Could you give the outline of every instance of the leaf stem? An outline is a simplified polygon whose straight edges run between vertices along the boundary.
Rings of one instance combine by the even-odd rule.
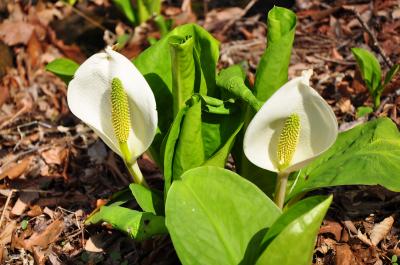
[[[289,173],[283,172],[278,172],[277,182],[275,192],[274,201],[277,206],[281,209],[282,209],[284,204],[286,192],[286,190],[288,179]]]

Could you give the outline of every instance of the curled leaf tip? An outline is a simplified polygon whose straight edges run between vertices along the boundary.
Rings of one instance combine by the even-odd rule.
[[[112,124],[115,134],[117,138],[120,143],[126,143],[128,139],[130,130],[130,113],[129,108],[128,97],[125,91],[122,83],[119,78],[113,78],[111,85],[112,89],[111,90],[111,101],[112,109],[111,107],[112,114]]]
[[[299,115],[295,114],[291,114],[285,121],[284,125],[279,137],[277,156],[278,158],[278,168],[280,171],[288,167],[293,157],[296,150],[297,145],[299,141],[300,131],[300,119]]]

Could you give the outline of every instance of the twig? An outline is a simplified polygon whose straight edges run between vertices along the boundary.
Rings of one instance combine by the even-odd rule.
[[[0,220],[0,227],[2,226],[3,220],[5,216],[5,214],[7,210],[8,205],[10,202],[12,196],[14,192],[14,190],[11,190],[7,198],[6,202],[4,206],[4,208],[1,215]]]
[[[247,13],[254,5],[257,1],[258,0],[251,0],[246,6],[243,10],[240,15],[237,16],[228,21],[223,28],[220,34],[222,35],[237,21],[247,14]]]
[[[380,46],[376,36],[375,35],[367,24],[362,18],[359,12],[353,8],[350,8],[350,9],[355,15],[357,19],[360,23],[361,25],[371,38],[373,41],[373,45],[379,53],[388,67],[390,68],[393,66],[393,62],[390,59],[385,53],[384,51]]]
[[[109,31],[111,36],[114,38],[116,38],[116,34],[115,34],[93,19],[78,9],[73,6],[71,6],[72,10],[73,11],[80,16],[86,20],[90,23],[104,31]]]

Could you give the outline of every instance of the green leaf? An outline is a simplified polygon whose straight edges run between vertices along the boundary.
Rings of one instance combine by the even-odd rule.
[[[186,172],[182,175],[181,180],[173,182],[167,197],[166,208],[166,224],[170,233],[175,249],[180,259],[183,264],[251,264],[251,258],[256,256],[258,251],[257,245],[260,241],[264,231],[279,217],[280,211],[272,201],[260,190],[254,185],[233,172],[217,167],[200,167]]]
[[[291,10],[276,6],[268,12],[268,24],[267,47],[263,55],[257,68],[254,93],[259,101],[264,102],[280,87],[288,81],[288,68],[290,61],[290,57],[294,38],[296,23],[296,15]]]
[[[164,215],[164,202],[162,193],[156,190],[153,190],[138,184],[134,183],[133,183],[129,185],[130,189],[137,202],[143,211],[152,213],[156,215]]]
[[[71,79],[73,78],[74,74],[80,65],[70,59],[64,58],[59,58],[61,59],[56,59],[46,65],[46,70],[51,72],[55,74],[61,78],[64,82],[68,84]]]
[[[164,217],[155,215],[151,213],[145,212],[141,212],[123,207],[119,206],[102,206],[99,211],[86,220],[86,223],[93,224],[101,222],[106,222],[112,225],[114,229],[119,230],[127,234],[133,238],[137,240],[144,240],[150,238],[155,235],[168,233],[164,223]]]
[[[332,201],[332,196],[324,200],[320,197],[312,197],[299,202],[280,216],[268,231],[264,239],[270,242],[257,261],[256,265],[290,265],[294,264],[299,265],[308,265],[312,263],[312,257],[315,244],[315,240],[324,217]]]
[[[257,98],[253,95],[251,91],[245,84],[245,73],[243,68],[239,65],[234,65],[222,70],[219,74],[216,81],[218,86],[224,89],[229,93],[230,93],[237,98],[239,98],[247,103],[256,111],[260,110],[261,105]]]
[[[374,111],[373,110],[371,107],[369,107],[361,106],[357,108],[356,113],[356,117],[359,118],[365,116],[366,116]]]
[[[384,83],[383,86],[384,88],[387,84],[391,83],[390,82],[399,71],[400,69],[400,64],[397,64],[393,66],[388,72],[385,77]]]
[[[136,17],[134,8],[132,5],[132,4],[131,0],[112,0],[115,5],[125,16],[128,20],[128,21],[134,25],[136,24]]]
[[[205,159],[204,154],[204,149],[202,137],[201,102],[198,97],[194,97],[191,105],[187,111],[184,118],[182,122],[181,128],[174,155],[173,160],[172,172],[173,180],[180,178],[181,174],[190,169],[199,166],[203,163]]]
[[[179,137],[181,130],[182,122],[185,115],[189,108],[187,105],[185,108],[181,109],[179,113],[176,116],[167,135],[164,139],[161,147],[161,151],[163,164],[164,186],[164,199],[166,199],[167,194],[173,180],[173,165],[175,150]]]
[[[151,17],[160,13],[161,5],[161,0],[136,0],[137,10],[139,20],[139,24],[140,24],[146,21]]]
[[[171,36],[169,39],[172,67],[172,84],[173,106],[173,113],[175,117],[181,108],[184,107],[187,100],[190,99],[194,92],[195,84],[195,62],[193,57],[194,53],[194,40],[192,36],[189,35],[184,37],[178,36]]]
[[[381,67],[378,60],[373,54],[366,50],[362,48],[352,48],[351,50],[356,59],[358,65],[363,78],[371,94],[374,98],[379,95],[380,97],[381,89],[383,88],[381,85],[381,77],[382,79]]]
[[[160,159],[159,154],[162,141],[166,135],[173,121],[173,111],[171,107],[173,104],[173,98],[172,94],[173,80],[171,71],[172,67],[169,40],[169,36],[192,36],[194,43],[194,55],[196,66],[196,83],[199,90],[203,95],[217,96],[215,80],[216,70],[216,66],[219,55],[219,43],[205,30],[199,26],[194,24],[189,24],[180,26],[171,31],[168,35],[144,51],[134,60],[134,64],[144,76],[152,89],[156,99],[157,108],[162,111],[158,111],[159,130],[153,143],[150,151],[153,158],[160,164]]]
[[[381,118],[358,126],[348,131],[339,134],[337,141],[332,147],[302,170],[297,181],[288,196],[290,198],[302,193],[319,188],[326,187],[344,185],[374,185],[378,184],[383,186],[390,190],[400,192],[400,134],[395,124],[389,118]]]

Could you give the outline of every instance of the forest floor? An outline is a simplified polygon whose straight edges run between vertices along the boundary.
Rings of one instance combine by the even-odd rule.
[[[51,1],[0,1],[0,246],[0,264],[179,264],[170,239],[165,235],[139,243],[106,226],[84,226],[84,219],[97,207],[104,204],[111,195],[127,185],[129,179],[120,159],[103,144],[95,134],[70,113],[66,101],[67,88],[63,81],[45,70],[45,64],[57,58],[66,57],[81,63],[90,55],[115,42],[118,35],[127,34],[131,37],[122,52],[131,59],[149,46],[148,37],[160,38],[153,24],[142,25],[134,31],[118,12],[113,8],[108,0],[80,1],[73,7],[61,2]],[[375,117],[388,116],[400,127],[400,75],[384,91],[380,107],[368,117],[357,117],[357,107],[372,106],[372,101],[356,67],[355,60],[350,51],[351,47],[362,47],[374,51],[386,73],[390,64],[400,63],[400,2],[396,0],[377,0],[311,1],[299,0],[290,7],[297,13],[298,21],[289,74],[290,78],[309,68],[315,69],[311,83],[335,110],[341,132]],[[336,264],[340,265],[367,264],[375,265],[392,264],[392,257],[400,255],[400,218],[398,211],[400,204],[400,196],[381,187],[347,186],[320,191],[334,194],[334,201],[320,229],[312,264]],[[252,82],[257,64],[266,46],[266,12],[270,6],[252,1],[218,1],[218,7],[208,1],[186,1],[182,3],[166,0],[162,13],[177,25],[192,22],[199,23],[221,41],[220,68],[244,61],[249,63],[248,79]],[[162,175],[149,158],[143,155],[139,163],[149,184],[154,187],[162,187]],[[380,231],[382,240],[373,245],[369,237],[372,230]]]

